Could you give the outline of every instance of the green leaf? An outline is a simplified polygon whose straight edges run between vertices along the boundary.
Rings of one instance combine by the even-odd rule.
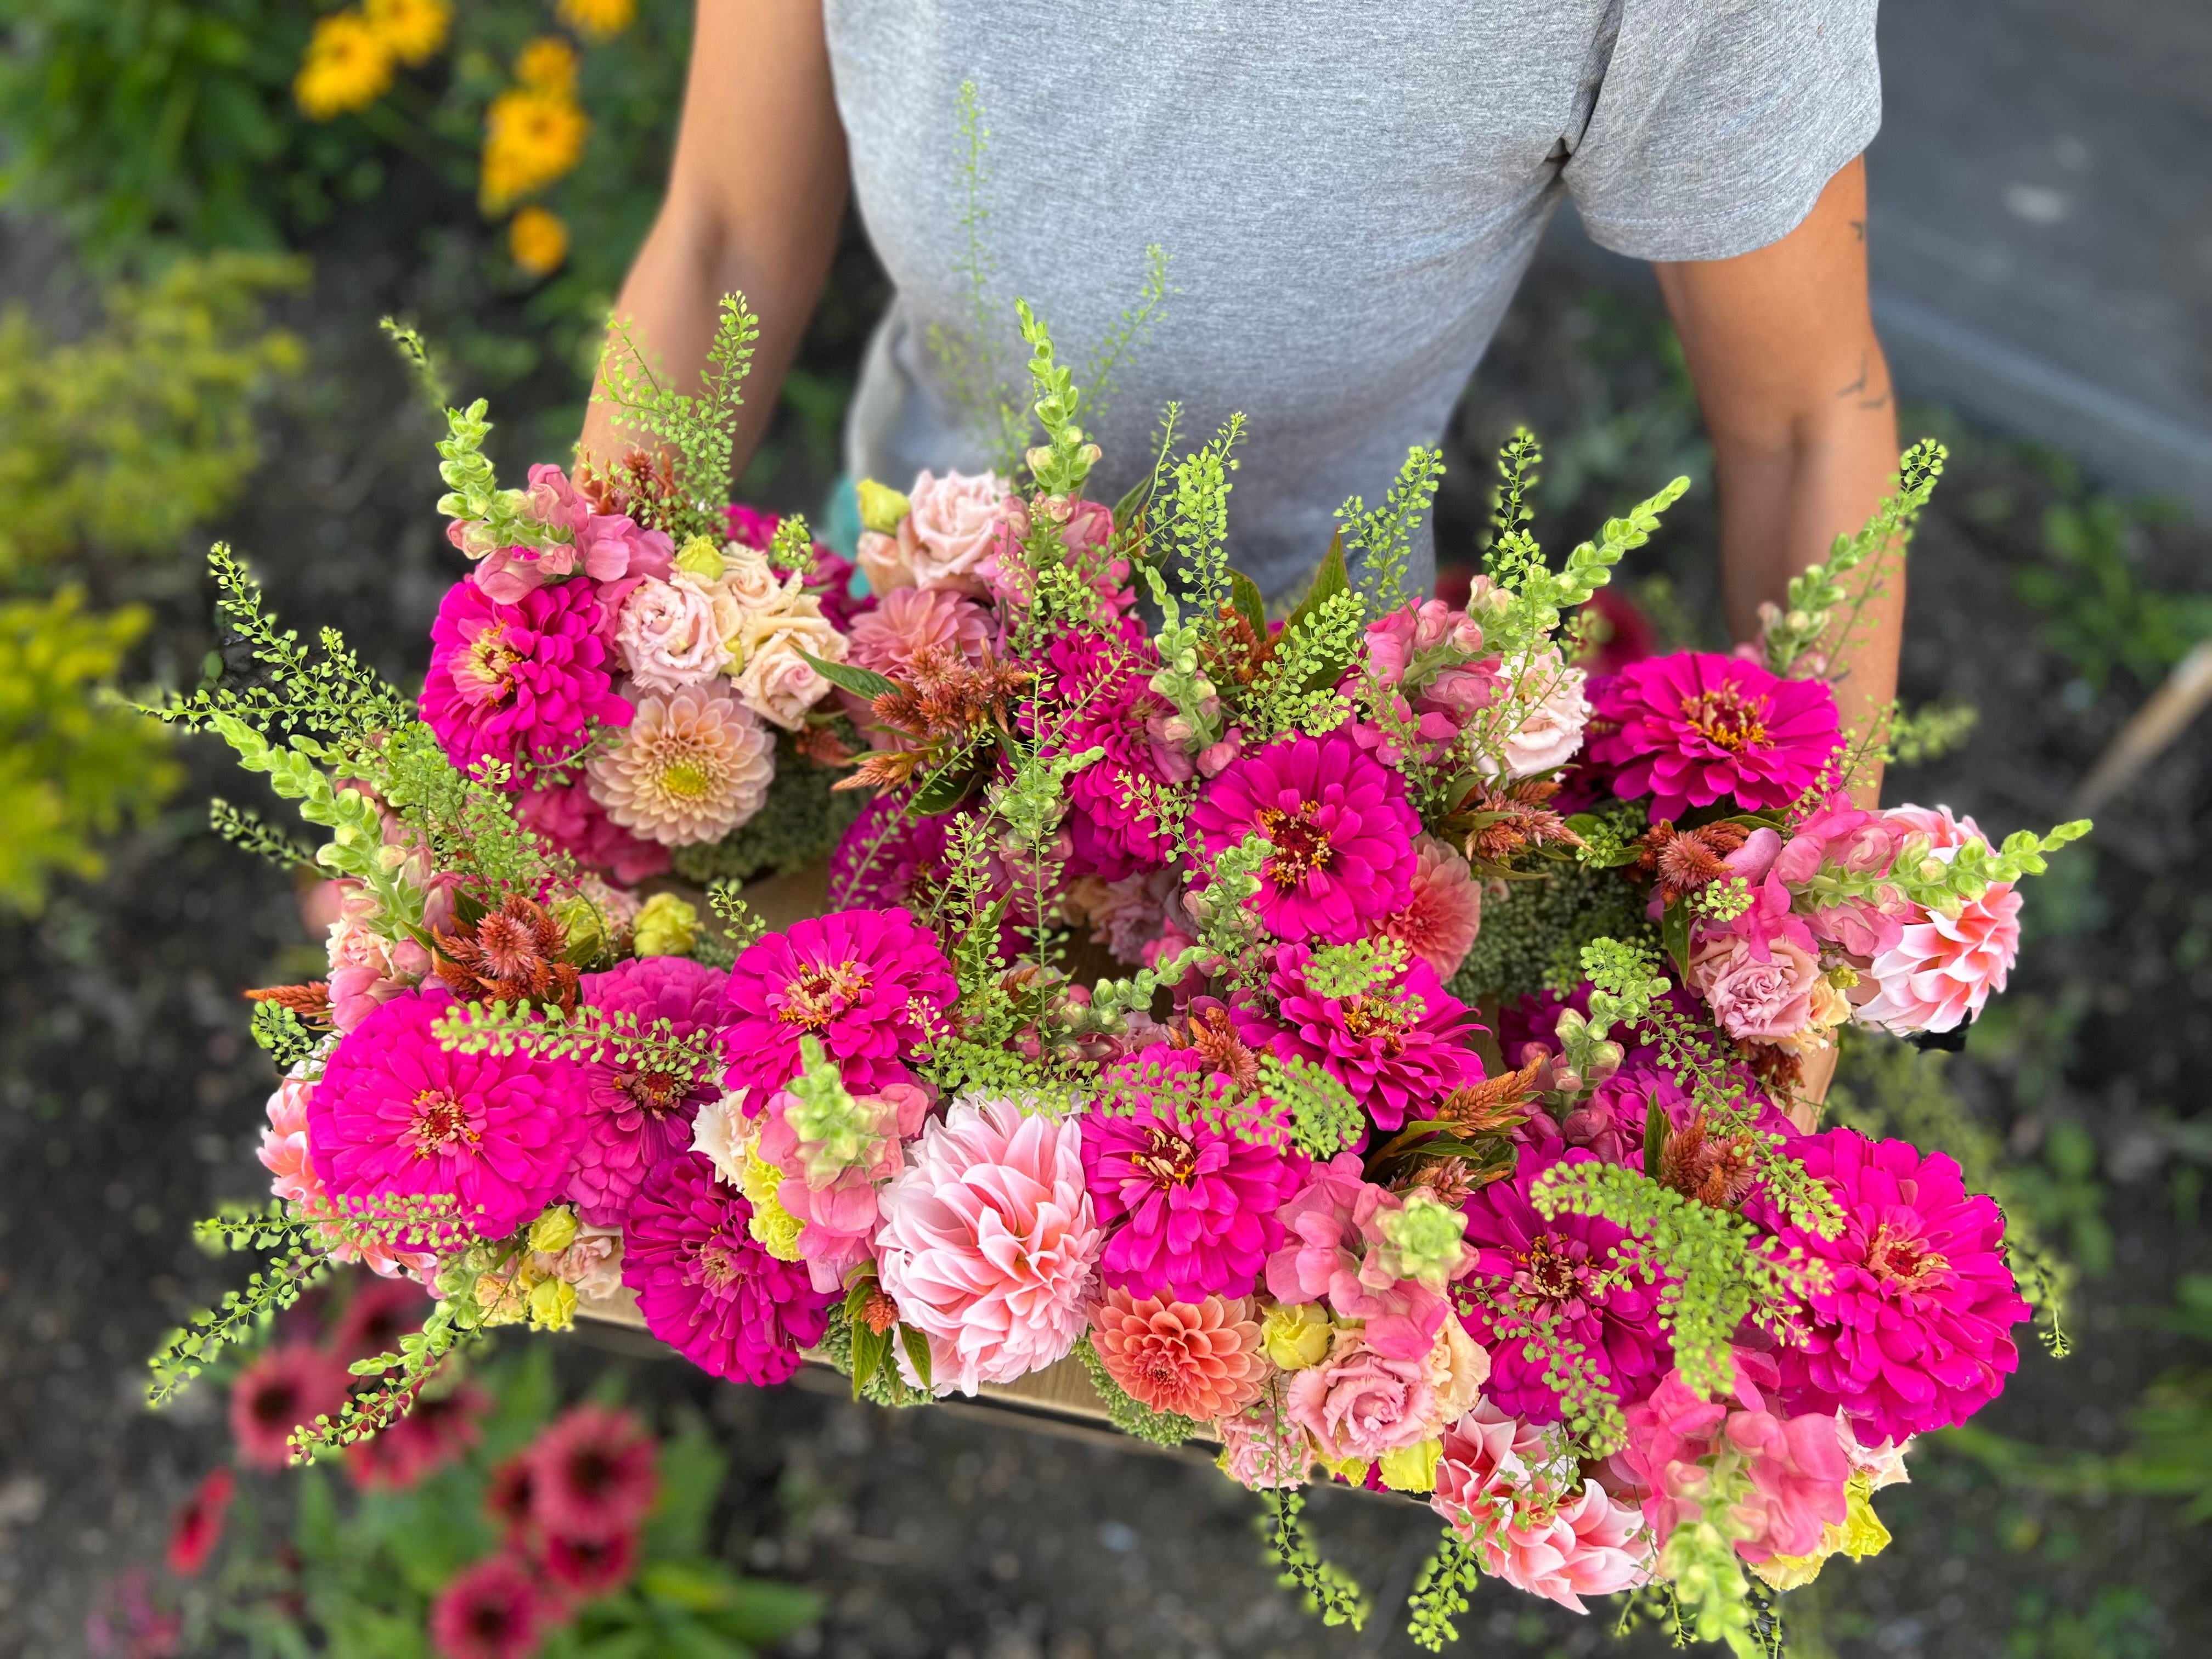
[[[641,1568],[635,1583],[648,1602],[705,1614],[732,1607],[744,1583],[735,1571],[720,1563],[702,1556],[649,1562]]]
[[[854,1400],[860,1400],[863,1385],[879,1370],[890,1357],[891,1340],[889,1332],[876,1332],[864,1322],[855,1322],[852,1323],[851,1379]]]
[[[824,1609],[823,1597],[811,1589],[773,1580],[744,1579],[738,1582],[735,1598],[731,1605],[706,1616],[717,1629],[752,1644],[765,1644],[778,1642],[820,1619]]]
[[[584,1644],[577,1650],[578,1659],[646,1659],[652,1650],[654,1632],[645,1629],[634,1627],[611,1632]]]
[[[702,1423],[695,1417],[686,1421],[678,1434],[662,1442],[658,1463],[660,1485],[647,1533],[648,1547],[655,1554],[676,1555],[694,1553],[704,1548],[709,1519],[724,1480],[727,1462]]]
[[[1329,548],[1317,568],[1309,589],[1286,619],[1283,631],[1285,636],[1329,598],[1349,590],[1351,586],[1342,550],[1342,533],[1340,528],[1334,533]]]
[[[800,657],[832,684],[870,700],[897,689],[894,682],[884,676],[851,665],[826,661],[801,648],[794,647]]]
[[[1151,489],[1153,481],[1152,475],[1147,474],[1139,477],[1117,502],[1112,510],[1112,525],[1116,532],[1126,530]]]
[[[328,1479],[321,1471],[311,1468],[301,1471],[296,1479],[298,1493],[295,1543],[301,1557],[310,1562],[333,1562],[338,1556],[338,1515]]]
[[[1687,979],[1690,948],[1691,914],[1686,902],[1677,900],[1666,905],[1661,921],[1662,941],[1681,978]]]
[[[1662,1167],[1670,1128],[1669,1121],[1656,1091],[1648,1105],[1644,1146],[1643,1158],[1644,1171],[1656,1180]]]
[[[988,773],[988,762],[977,760],[963,763],[957,761],[938,768],[918,787],[909,804],[909,811],[917,816],[936,816],[951,812],[962,805]]]
[[[899,1338],[922,1388],[927,1390],[933,1388],[931,1367],[931,1351],[927,1339],[919,1330],[902,1325],[898,1328]]]
[[[1263,597],[1255,582],[1243,572],[1232,568],[1229,574],[1231,603],[1249,624],[1259,639],[1263,641],[1268,637]]]

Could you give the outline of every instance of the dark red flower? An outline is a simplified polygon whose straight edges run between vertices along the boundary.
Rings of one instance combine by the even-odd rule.
[[[548,1578],[578,1600],[586,1600],[614,1592],[629,1582],[638,1565],[640,1540],[635,1528],[597,1538],[550,1537],[545,1543],[542,1560]]]
[[[236,1489],[234,1478],[228,1468],[217,1468],[208,1474],[175,1514],[167,1548],[167,1561],[171,1571],[180,1577],[194,1576],[204,1565],[222,1538],[227,1510]]]
[[[228,1417],[240,1459],[250,1467],[277,1470],[288,1466],[291,1459],[290,1436],[295,1429],[322,1415],[337,1413],[344,1404],[349,1384],[347,1371],[332,1358],[303,1344],[289,1344],[269,1350],[245,1369],[232,1384]]]
[[[327,1346],[333,1358],[343,1364],[397,1351],[402,1336],[420,1329],[433,1304],[420,1286],[406,1281],[374,1279],[361,1285],[345,1307],[331,1334]]]
[[[533,1467],[531,1500],[532,1516],[549,1537],[601,1540],[635,1526],[651,1507],[657,1486],[654,1441],[629,1413],[586,1404],[572,1409],[542,1432],[530,1454]]]
[[[526,1449],[503,1462],[493,1472],[485,1492],[484,1503],[487,1514],[501,1526],[510,1539],[521,1535],[530,1528],[533,1510],[535,1466],[531,1451]]]
[[[438,1651],[447,1659],[525,1659],[536,1650],[548,1626],[559,1619],[562,1610],[546,1587],[538,1583],[525,1563],[504,1553],[475,1564],[453,1578],[431,1605],[428,1630]]]

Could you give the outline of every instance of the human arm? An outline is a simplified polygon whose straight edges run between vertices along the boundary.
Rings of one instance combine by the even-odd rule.
[[[684,106],[664,204],[628,275],[615,307],[653,368],[685,389],[696,388],[715,325],[717,302],[725,292],[739,291],[761,319],[761,333],[735,429],[734,463],[741,471],[763,433],[834,255],[848,189],[846,146],[835,102],[819,0],[698,0]],[[578,447],[586,455],[605,459],[625,448],[607,404],[592,403]]]
[[[1836,535],[1857,531],[1887,493],[1899,453],[1889,375],[1868,306],[1864,161],[1856,158],[1834,175],[1800,225],[1774,244],[1729,258],[1655,264],[1661,289],[1676,325],[1713,443],[1720,495],[1723,584],[1729,629],[1738,641],[1756,639],[1760,603],[1784,604],[1789,578],[1826,556]],[[1879,567],[1880,592],[1867,604],[1838,665],[1838,697],[1849,729],[1894,697],[1905,597],[1903,562],[1893,553]],[[1854,792],[1863,805],[1879,798],[1880,768],[1862,774]]]

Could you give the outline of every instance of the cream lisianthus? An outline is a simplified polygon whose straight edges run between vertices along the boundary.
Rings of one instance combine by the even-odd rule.
[[[819,600],[802,594],[790,610],[772,613],[751,613],[741,623],[733,641],[732,665],[737,694],[749,709],[786,730],[798,730],[808,712],[830,689],[830,683],[807,662],[803,652],[825,662],[842,663],[847,655],[848,641],[820,612]]]

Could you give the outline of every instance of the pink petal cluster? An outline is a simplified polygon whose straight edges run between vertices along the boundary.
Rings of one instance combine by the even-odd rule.
[[[1341,731],[1322,738],[1304,736],[1237,759],[1209,782],[1189,817],[1205,857],[1213,859],[1255,832],[1267,836],[1273,848],[1261,868],[1260,890],[1250,902],[1266,927],[1279,938],[1326,944],[1350,942],[1364,935],[1373,920],[1402,908],[1410,896],[1416,861],[1412,842],[1420,829],[1401,775],[1364,752]]]
[[[408,995],[384,1004],[333,1049],[308,1104],[309,1140],[316,1175],[336,1198],[450,1195],[458,1200],[457,1219],[484,1238],[502,1238],[541,1211],[562,1185],[584,1124],[572,1107],[582,1082],[571,1062],[517,1054],[471,1054],[444,1049],[432,1029],[453,1003],[442,991]]]
[[[940,478],[925,469],[908,493],[911,509],[898,528],[897,540],[915,585],[925,588],[956,588],[979,592],[984,586],[977,568],[1003,538],[1006,507],[1014,498],[1009,482],[994,474],[964,475],[951,470]]]
[[[1250,1302],[1208,1295],[1194,1303],[1151,1296],[1137,1300],[1126,1288],[1109,1291],[1091,1320],[1091,1340],[1106,1371],[1126,1393],[1148,1408],[1209,1423],[1239,1412],[1258,1397],[1268,1366],[1261,1348],[1260,1329]]]
[[[931,1122],[908,1150],[909,1164],[880,1194],[881,1225],[875,1241],[881,1283],[904,1321],[931,1337],[951,1370],[933,1376],[940,1389],[956,1386],[971,1396],[983,1382],[1005,1382],[1056,1361],[1069,1352],[1088,1321],[1103,1236],[1084,1184],[1079,1123],[1042,1115],[1026,1116],[1012,1100],[957,1101],[942,1121]]]
[[[1780,678],[1745,657],[1686,652],[1645,659],[1589,684],[1595,709],[1589,758],[1613,773],[1613,787],[1623,799],[1650,794],[1652,820],[1679,820],[1689,809],[1729,799],[1746,809],[1779,808],[1791,805],[1814,781],[1842,741],[1833,691],[1822,682]]]
[[[1846,1486],[1852,1472],[1834,1414],[1814,1413],[1784,1417],[1766,1402],[1778,1379],[1772,1359],[1738,1350],[1732,1398],[1708,1402],[1688,1385],[1679,1370],[1671,1370],[1647,1399],[1626,1410],[1628,1443],[1610,1466],[1638,1496],[1659,1548],[1683,1521],[1698,1519],[1710,1499],[1711,1462],[1723,1449],[1742,1458],[1752,1489],[1735,1504],[1730,1516],[1739,1555],[1755,1564],[1776,1555],[1802,1556],[1818,1550],[1825,1526],[1843,1524],[1846,1512]]]
[[[453,765],[467,771],[489,760],[516,765],[564,759],[581,749],[589,723],[627,726],[634,710],[613,691],[606,644],[599,637],[597,603],[586,581],[528,591],[514,605],[495,603],[474,582],[463,580],[448,592],[432,629],[433,653],[421,700],[421,712]]]
[[[1766,839],[1778,844],[1771,867],[1774,877],[1793,890],[1803,889],[1825,871],[1855,877],[1889,874],[1906,831],[1888,815],[1857,809],[1839,795],[1795,825],[1786,845],[1771,830],[1756,831],[1753,841]],[[1894,946],[1911,908],[1892,889],[1883,889],[1879,897],[1841,901],[1814,910],[1808,919],[1811,932],[1857,958],[1869,959]],[[1753,850],[1748,843],[1728,861],[1732,872],[1739,872],[1739,860]]]
[[[1810,1174],[1826,1183],[1844,1212],[1844,1226],[1836,1239],[1822,1239],[1755,1196],[1748,1211],[1786,1249],[1794,1246],[1827,1270],[1826,1285],[1813,1291],[1802,1314],[1806,1340],[1777,1352],[1785,1396],[1812,1409],[1848,1412],[1860,1441],[1898,1440],[1964,1421],[1996,1396],[2019,1359],[2009,1330],[2029,1315],[2002,1253],[2003,1218],[1994,1200],[1966,1191],[1959,1166],[1943,1153],[1925,1154],[1904,1140],[1871,1141],[1849,1129],[1833,1128],[1791,1142],[1790,1152]]]
[[[1874,958],[1869,974],[1875,994],[1857,1009],[1858,1019],[1900,1033],[1950,1031],[1978,1015],[1992,993],[2002,991],[2019,951],[2021,896],[2011,883],[1994,884],[1953,916],[1916,909],[1891,946]],[[1904,807],[1883,815],[1903,835],[1929,837],[1930,857],[1947,862],[1968,839],[1985,840],[1972,818],[1955,819],[1948,810]]]
[[[1732,931],[1708,939],[1696,949],[1689,965],[1688,979],[1711,1006],[1713,1016],[1729,1035],[1740,1040],[1774,1043],[1805,1032],[1815,1022],[1816,994],[1827,984],[1819,960],[1812,952],[1785,937],[1767,943],[1763,958],[1751,940]]]
[[[1407,902],[1382,919],[1376,930],[1382,936],[1403,943],[1414,957],[1427,963],[1439,981],[1447,981],[1456,972],[1480,934],[1482,890],[1466,858],[1449,845],[1424,832],[1414,839],[1416,864]]]
[[[956,999],[957,987],[934,934],[901,908],[844,910],[799,921],[785,931],[767,933],[740,954],[730,975],[729,1087],[771,1091],[788,1082],[799,1068],[799,1038],[812,1034],[839,1064],[848,1087],[863,1090],[907,1079],[903,1064],[923,1038],[925,1018],[939,1018]]]
[[[1431,1507],[1474,1547],[1483,1570],[1525,1592],[1541,1595],[1577,1613],[1588,1613],[1581,1597],[1613,1594],[1645,1582],[1655,1552],[1644,1537],[1644,1522],[1635,1504],[1619,1501],[1595,1480],[1585,1480],[1557,1433],[1510,1416],[1485,1398],[1445,1430]]]
[[[494,602],[518,605],[527,593],[581,572],[594,582],[610,583],[629,577],[665,577],[671,569],[671,544],[664,532],[642,530],[626,515],[594,514],[559,467],[542,464],[530,468],[527,513],[559,538],[542,546],[489,546],[479,523],[459,520],[448,526],[448,540],[477,563],[471,580]]]
[[[651,1171],[635,1196],[626,1223],[622,1281],[635,1292],[649,1332],[714,1376],[762,1385],[786,1381],[799,1366],[802,1350],[820,1340],[836,1296],[816,1291],[804,1267],[772,1257],[750,1235],[751,1205],[718,1180],[708,1158],[690,1152],[665,1160]]]
[[[431,969],[430,952],[411,938],[390,940],[374,924],[382,917],[380,903],[359,882],[347,879],[332,884],[340,904],[339,918],[331,924],[328,935],[329,989],[333,1027],[342,1033],[354,1030],[380,1005],[415,988]],[[450,891],[439,890],[438,915],[425,916],[426,929],[451,925]]]
[[[856,618],[851,627],[849,661],[857,666],[892,678],[905,678],[918,653],[933,648],[975,664],[981,660],[991,635],[990,618],[980,605],[963,594],[945,589],[900,588],[882,595],[877,608]]]
[[[869,1245],[878,1223],[878,1190],[905,1165],[902,1145],[920,1133],[931,1109],[930,1094],[914,1085],[894,1083],[853,1097],[853,1117],[872,1125],[872,1136],[851,1161],[836,1162],[821,1143],[802,1139],[788,1119],[795,1097],[782,1090],[770,1097],[756,1154],[783,1173],[776,1194],[777,1203],[804,1224],[797,1246],[817,1290],[841,1291],[848,1271],[869,1259]]]
[[[1250,1294],[1269,1254],[1285,1237],[1277,1212],[1305,1182],[1310,1160],[1291,1146],[1282,1126],[1251,1125],[1254,1139],[1239,1138],[1217,1118],[1179,1108],[1173,1097],[1155,1101],[1147,1086],[1205,1079],[1205,1066],[1196,1054],[1154,1045],[1106,1080],[1117,1100],[1133,1109],[1087,1111],[1080,1121],[1085,1180],[1098,1218],[1108,1229],[1101,1265],[1108,1285],[1196,1301],[1210,1295],[1237,1297]],[[1207,1098],[1228,1106],[1235,1092],[1218,1077],[1202,1083]]]
[[[633,589],[622,604],[616,628],[616,642],[629,676],[645,690],[668,693],[706,681],[720,671],[729,656],[728,644],[719,629],[713,599],[684,577],[673,582],[648,578]]]
[[[1314,1062],[1346,1087],[1382,1131],[1395,1131],[1412,1115],[1428,1115],[1453,1091],[1483,1079],[1482,1061],[1468,1042],[1475,1027],[1467,1006],[1446,994],[1429,963],[1413,957],[1399,975],[1355,996],[1323,996],[1310,985],[1306,973],[1314,952],[1306,944],[1293,943],[1278,948],[1269,985],[1279,1003],[1278,1023],[1243,1009],[1236,1012],[1239,1035],[1247,1043]]]
[[[1398,1278],[1389,1271],[1381,1217],[1404,1206],[1400,1196],[1364,1180],[1359,1156],[1347,1152],[1314,1169],[1311,1183],[1278,1213],[1285,1232],[1285,1244],[1268,1257],[1266,1268],[1267,1291],[1278,1302],[1292,1304],[1326,1302],[1339,1319],[1364,1322],[1366,1342],[1378,1352],[1417,1364],[1425,1361],[1450,1310],[1443,1294],[1415,1279]],[[1462,1272],[1473,1266],[1472,1252],[1462,1256]]]
[[[597,1225],[619,1225],[636,1189],[653,1166],[690,1146],[692,1121],[702,1106],[720,1097],[720,1065],[702,1066],[686,1084],[669,1072],[613,1057],[581,1063],[583,1130],[566,1190],[583,1221]],[[717,1031],[726,1006],[726,975],[682,957],[663,956],[628,960],[610,971],[581,976],[580,1002],[605,1015],[628,1018],[640,1035],[658,1034],[665,1019],[666,1036],[680,1040]]]
[[[1437,1434],[1442,1426],[1441,1404],[1425,1355],[1412,1358],[1376,1346],[1371,1333],[1347,1328],[1339,1332],[1323,1361],[1290,1374],[1285,1389],[1285,1413],[1306,1431],[1323,1456],[1333,1462],[1378,1459],[1386,1452],[1414,1446]]]
[[[1250,1491],[1263,1491],[1304,1486],[1313,1462],[1313,1449],[1304,1429],[1278,1410],[1274,1401],[1264,1395],[1240,1413],[1220,1419],[1215,1426],[1224,1445],[1219,1466],[1229,1477]]]

